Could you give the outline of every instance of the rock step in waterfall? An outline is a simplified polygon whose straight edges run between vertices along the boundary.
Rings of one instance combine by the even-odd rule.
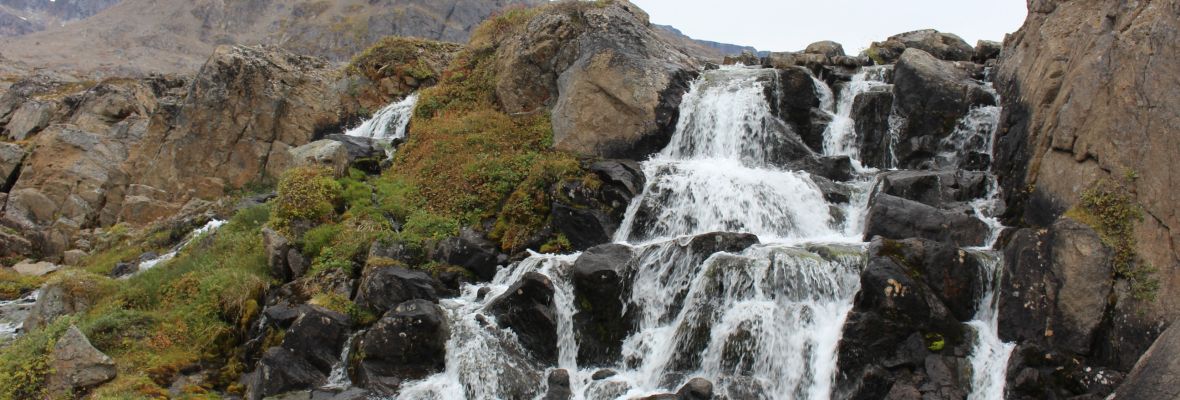
[[[799,135],[799,122],[784,120],[783,97],[800,95],[783,89],[790,70],[728,67],[702,74],[681,104],[681,119],[668,147],[642,164],[648,184],[630,207],[614,242],[576,255],[536,255],[499,272],[490,284],[465,286],[460,297],[440,300],[433,313],[444,320],[436,331],[448,333],[444,367],[433,375],[406,380],[396,392],[399,399],[536,398],[616,399],[652,396],[673,391],[716,394],[732,399],[824,399],[858,394],[872,396],[876,379],[911,368],[923,369],[931,386],[918,381],[891,385],[897,390],[933,390],[937,398],[999,399],[1003,392],[1003,370],[1011,346],[996,339],[994,289],[999,259],[988,249],[998,225],[985,222],[998,208],[990,173],[959,170],[970,158],[988,154],[997,116],[993,104],[967,105],[959,122],[931,136],[913,133],[923,116],[904,113],[905,107],[860,104],[892,99],[899,86],[891,67],[869,67],[837,84],[838,95],[811,73],[813,108],[828,121],[820,148],[810,148]],[[854,172],[843,179],[826,178],[820,158],[849,156]],[[935,84],[987,88],[940,65],[924,66],[945,78]],[[881,320],[898,309],[923,316],[904,321]],[[930,227],[965,220],[964,232],[942,232]],[[875,229],[872,225],[900,218],[912,218],[898,229]],[[888,165],[940,168],[936,170],[890,171],[876,169]],[[891,157],[895,145],[909,140],[905,158]],[[898,338],[893,342],[871,341],[873,335]],[[868,243],[870,230],[885,236]],[[864,163],[861,154],[874,154],[874,162]],[[949,285],[944,277],[962,278]],[[914,343],[899,351],[898,343]]]

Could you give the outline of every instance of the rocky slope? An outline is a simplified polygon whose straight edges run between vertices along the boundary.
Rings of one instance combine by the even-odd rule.
[[[451,390],[471,398],[614,398],[634,389],[652,397],[690,399],[807,396],[860,399],[964,399],[970,395],[1014,399],[1167,398],[1176,379],[1175,270],[1168,157],[1175,152],[1176,81],[1167,72],[1180,8],[1175,1],[1113,6],[1093,1],[1033,1],[1027,24],[1004,43],[967,44],[955,35],[927,30],[897,34],[853,56],[833,42],[817,42],[800,52],[732,55],[727,61],[763,68],[711,70],[684,41],[670,37],[633,3],[619,1],[558,3],[508,11],[474,29],[430,22],[439,35],[472,33],[467,45],[386,38],[339,69],[326,59],[268,46],[218,46],[194,75],[89,81],[53,73],[21,77],[0,92],[0,173],[5,204],[0,233],[0,333],[15,334],[8,321],[18,317],[26,329],[0,355],[0,399],[81,393],[95,398],[170,396],[197,393],[236,398],[344,398]],[[393,3],[194,3],[201,20],[192,49],[249,36],[282,15],[320,21]],[[386,144],[337,134],[366,114],[417,91],[407,136]],[[316,36],[302,51],[343,58],[345,49],[331,46],[351,32],[286,31],[288,48]],[[120,11],[129,0],[94,17],[159,10],[166,2]],[[1008,229],[988,223],[1002,212]],[[721,120],[739,129],[706,129]],[[411,8],[432,15],[435,3]],[[822,241],[800,245],[778,237]]]
[[[255,0],[234,2],[169,0],[165,1],[123,0],[89,18],[7,40],[0,47],[0,52],[9,58],[40,66],[87,71],[98,70],[116,74],[135,72],[192,72],[200,66],[216,46],[228,44],[266,44],[280,46],[305,55],[325,57],[334,61],[345,60],[388,35],[410,36],[443,41],[464,42],[474,27],[490,15],[504,8],[539,4],[535,0],[476,1],[471,0],[425,1],[390,0],[376,1],[351,0],[347,1]]]

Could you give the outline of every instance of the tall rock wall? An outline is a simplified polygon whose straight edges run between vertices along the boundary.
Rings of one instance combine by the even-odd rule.
[[[1006,106],[996,148],[997,168],[1012,210],[1010,223],[1046,226],[1079,201],[1082,193],[1102,179],[1124,183],[1146,216],[1134,231],[1138,253],[1157,270],[1163,286],[1155,302],[1138,304],[1136,308],[1151,316],[1171,321],[1180,311],[1180,222],[1180,176],[1172,167],[1180,153],[1180,46],[1180,0],[1130,2],[1029,0],[1029,16],[1024,26],[1006,40],[997,75],[997,85]]]

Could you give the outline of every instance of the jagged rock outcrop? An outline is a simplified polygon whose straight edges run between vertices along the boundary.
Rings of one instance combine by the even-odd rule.
[[[137,184],[158,190],[154,199],[177,205],[194,198],[213,199],[222,196],[227,191],[276,177],[291,163],[290,149],[306,144],[319,132],[339,126],[339,105],[332,86],[337,74],[324,60],[297,55],[273,48],[224,46],[217,49],[193,81],[187,97],[176,112],[156,116],[145,137],[144,145],[132,162],[136,175],[131,179]]]
[[[554,229],[568,238],[574,250],[583,250],[612,240],[632,199],[643,191],[646,181],[641,166],[633,160],[603,160],[591,164],[588,169],[601,180],[594,185],[587,185],[582,179],[573,179],[558,183],[553,189],[552,222]]]
[[[1169,273],[1180,261],[1175,245],[1180,238],[1180,204],[1172,194],[1180,188],[1180,179],[1163,166],[1173,165],[1180,139],[1171,133],[1180,130],[1180,82],[1172,72],[1180,54],[1175,45],[1180,24],[1174,17],[1179,1],[1141,2],[1137,4],[1097,1],[1030,1],[1028,21],[1005,42],[995,82],[1004,102],[1003,125],[997,141],[996,169],[1013,211],[1010,219],[1040,225],[1052,224],[1060,213],[1078,203],[1082,192],[1101,178],[1123,183],[1148,215],[1134,230],[1140,256],[1160,270],[1162,287],[1156,301],[1135,303],[1134,307],[1154,319],[1171,320],[1179,314],[1180,274]]]
[[[554,148],[576,153],[611,158],[639,159],[664,147],[675,127],[680,100],[698,68],[693,59],[668,43],[652,29],[646,13],[626,0],[620,0],[598,5],[565,3],[545,7],[529,21],[522,31],[500,43],[495,66],[500,73],[495,92],[503,109],[509,113],[529,113],[552,108]]]
[[[1055,223],[1066,210],[1079,204],[1082,194],[1100,181],[1118,182],[1145,214],[1145,219],[1135,223],[1131,237],[1137,244],[1134,250],[1142,263],[1155,266],[1161,286],[1153,299],[1137,300],[1124,290],[1089,295],[1108,299],[1121,314],[1095,340],[1119,344],[1103,353],[1110,354],[1110,366],[1125,372],[1151,342],[1157,327],[1180,316],[1180,275],[1175,272],[1180,262],[1180,249],[1175,245],[1180,237],[1180,200],[1173,194],[1180,190],[1180,180],[1167,168],[1180,150],[1175,132],[1180,131],[1180,81],[1174,78],[1180,51],[1174,44],[1180,37],[1180,2],[1170,1],[1127,3],[1093,1],[1032,1],[1025,25],[1005,41],[995,78],[1004,106],[996,148],[996,170],[1010,209],[1007,222],[1045,228]],[[1059,303],[1050,297],[1048,305]],[[1120,279],[1114,287],[1126,284]]]
[[[995,105],[995,98],[978,83],[972,79],[969,71],[958,64],[940,60],[919,48],[905,49],[898,60],[893,72],[894,96],[894,107],[899,117],[905,118],[897,134],[897,145],[895,149],[898,167],[913,168],[928,166],[943,147],[941,141],[954,131],[958,123],[973,107]]]

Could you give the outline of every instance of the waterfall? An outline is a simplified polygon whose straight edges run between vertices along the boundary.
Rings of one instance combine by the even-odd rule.
[[[824,153],[828,155],[846,155],[855,159],[859,156],[858,137],[855,131],[855,122],[851,115],[855,98],[860,94],[888,86],[884,81],[885,73],[891,66],[875,66],[865,68],[853,76],[852,79],[840,93],[831,121],[824,134]]]
[[[982,261],[983,268],[981,280],[985,291],[978,301],[976,318],[968,324],[976,331],[975,345],[970,357],[972,368],[972,389],[968,400],[994,400],[1003,399],[1008,361],[1016,344],[1003,342],[998,335],[998,297],[1000,290],[1000,280],[1003,269],[1001,255],[990,252],[974,255]]]
[[[187,235],[185,240],[166,253],[151,259],[140,262],[135,274],[122,277],[119,279],[127,279],[134,275],[151,269],[176,257],[180,251],[187,247],[191,243],[204,235],[217,230],[228,221],[214,219],[209,221],[203,226],[194,230]]]
[[[347,131],[345,135],[388,141],[404,138],[415,106],[418,99],[418,94],[414,93],[400,101],[392,103],[378,111],[369,119],[365,121],[360,125]]]
[[[591,379],[600,368],[579,365],[575,318],[580,306],[574,301],[573,265],[580,255],[534,255],[499,272],[491,283],[465,286],[458,298],[440,300],[450,326],[445,371],[404,385],[398,399],[443,399],[538,398],[544,394],[547,373],[558,367],[568,371],[575,400],[627,399],[674,391],[691,378],[702,377],[714,383],[715,394],[734,399],[832,399],[838,346],[845,321],[860,286],[860,272],[866,262],[863,220],[878,171],[858,166],[857,137],[851,111],[856,95],[884,87],[885,67],[869,67],[859,72],[835,100],[825,83],[814,79],[821,104],[834,120],[825,133],[824,156],[849,155],[857,169],[852,181],[843,183],[852,193],[847,204],[829,204],[810,173],[780,167],[773,159],[786,143],[800,139],[772,112],[770,96],[790,95],[776,92],[777,74],[772,70],[737,66],[704,72],[693,84],[681,103],[680,119],[667,147],[641,165],[648,180],[641,194],[631,202],[614,240],[633,251],[624,268],[632,289],[622,299],[636,326],[622,344],[620,361],[609,367],[615,374],[606,379]],[[553,284],[558,355],[556,365],[541,365],[527,356],[511,330],[499,328],[485,306],[530,271],[548,276]],[[988,249],[971,250],[990,260],[987,295],[979,299],[979,316],[971,323],[980,333],[970,360],[975,369],[972,399],[999,400],[1004,380],[1002,368],[1011,349],[995,335],[995,295],[999,258]],[[696,254],[692,248],[697,235],[721,231],[755,234],[761,243],[739,251]],[[972,203],[984,218],[995,217],[998,195]],[[981,132],[987,125],[964,121],[964,137]],[[945,158],[957,164],[961,157]]]
[[[2,348],[11,341],[20,335],[25,319],[40,295],[41,290],[35,290],[20,298],[6,301],[0,301],[0,348]]]

